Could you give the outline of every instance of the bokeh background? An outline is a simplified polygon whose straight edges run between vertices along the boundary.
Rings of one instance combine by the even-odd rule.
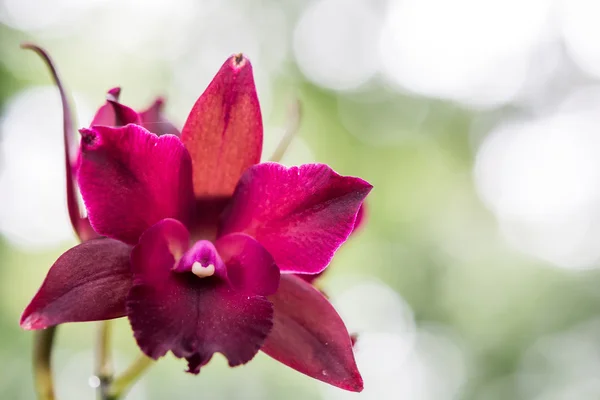
[[[34,399],[30,368],[32,333],[20,330],[17,320],[55,258],[75,243],[66,213],[59,95],[41,61],[31,52],[18,49],[21,41],[35,41],[50,50],[74,98],[81,126],[86,126],[109,88],[121,85],[123,102],[138,109],[150,104],[156,94],[167,97],[167,114],[181,127],[192,105],[228,55],[242,51],[252,60],[265,122],[265,158],[270,157],[285,129],[289,105],[299,98],[303,108],[301,128],[283,162],[287,164],[325,162],[342,174],[362,176],[376,186],[368,200],[368,224],[340,250],[320,283],[358,338],[356,356],[366,387],[362,394],[346,393],[307,378],[261,354],[245,367],[230,369],[219,355],[196,377],[183,373],[185,363],[167,355],[138,383],[128,399],[243,399],[572,400],[600,399],[600,31],[600,4],[586,0],[86,0],[0,0],[0,399]],[[92,399],[94,395],[92,369],[95,324],[69,324],[60,328],[54,365],[60,400]],[[138,354],[126,320],[116,322],[115,353],[119,370]]]

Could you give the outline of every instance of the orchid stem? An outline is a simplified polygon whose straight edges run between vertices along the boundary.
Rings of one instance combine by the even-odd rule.
[[[107,394],[114,375],[111,353],[110,351],[111,333],[111,322],[107,320],[105,321],[100,321],[98,332],[96,358],[97,361],[96,366],[96,375],[100,382],[99,390],[100,400],[106,400],[109,398]]]
[[[134,383],[138,380],[141,376],[153,363],[152,359],[144,355],[140,355],[128,368],[123,374],[114,379],[108,390],[107,396],[104,400],[118,400],[130,387]]]
[[[35,333],[33,355],[34,377],[35,386],[37,394],[39,400],[55,400],[53,379],[52,377],[51,360],[52,348],[57,327],[53,326]]]
[[[297,100],[291,104],[288,113],[288,117],[287,126],[283,136],[278,146],[275,151],[271,156],[270,161],[276,162],[280,162],[292,141],[296,135],[298,131],[300,123],[301,109],[300,102]]]

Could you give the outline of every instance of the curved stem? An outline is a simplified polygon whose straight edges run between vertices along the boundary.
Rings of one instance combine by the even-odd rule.
[[[52,59],[47,51],[41,47],[31,43],[22,43],[20,48],[31,50],[38,54],[46,65],[59,91],[63,112],[63,139],[65,150],[66,186],[68,211],[70,220],[73,227],[80,240],[83,241],[97,236],[91,227],[89,220],[85,217],[78,200],[78,189],[75,175],[75,164],[78,153],[78,145],[75,134],[73,112],[65,87],[61,79],[57,69]]]
[[[46,329],[35,332],[33,354],[34,383],[37,394],[39,400],[55,400],[54,389],[51,366],[51,356],[54,339],[57,327],[53,326]]]
[[[132,384],[136,382],[147,369],[153,364],[154,360],[144,355],[140,355],[128,368],[123,374],[114,379],[108,390],[107,396],[104,400],[117,400],[129,389]]]
[[[280,162],[285,153],[298,131],[300,123],[301,109],[300,102],[297,100],[290,105],[290,109],[288,113],[288,117],[287,126],[284,135],[275,151],[269,160],[275,162]]]

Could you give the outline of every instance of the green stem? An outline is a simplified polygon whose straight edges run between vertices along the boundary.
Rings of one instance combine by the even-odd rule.
[[[55,400],[53,378],[52,379],[51,358],[52,348],[57,327],[56,326],[35,332],[33,355],[34,383],[37,394],[39,400]]]
[[[95,372],[100,382],[99,391],[99,396],[100,400],[109,400],[108,391],[114,375],[112,360],[110,349],[111,335],[111,325],[110,321],[100,321],[98,329],[98,334],[96,350],[96,361]]]
[[[124,373],[113,380],[108,390],[107,396],[104,400],[118,400],[129,389],[132,384],[136,382],[147,369],[152,365],[154,361],[144,355],[140,355]]]
[[[287,126],[283,136],[278,146],[273,154],[269,160],[275,162],[280,162],[285,153],[298,131],[300,123],[301,113],[300,101],[296,101],[290,105],[290,109],[288,112],[288,117]]]

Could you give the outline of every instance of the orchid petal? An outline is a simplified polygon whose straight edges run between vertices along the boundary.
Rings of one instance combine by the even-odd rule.
[[[339,315],[323,295],[308,283],[293,275],[281,275],[280,287],[275,295],[269,297],[274,306],[274,325],[262,348],[263,352],[286,365],[306,375],[346,390],[360,392],[363,388],[363,382],[356,365],[352,349],[351,337]]]
[[[365,209],[366,205],[364,201],[358,211],[354,225],[354,227],[351,235],[356,234],[364,225],[366,221],[366,211]],[[324,273],[327,269],[315,274],[298,274],[298,278],[299,277],[309,283],[312,283]]]
[[[117,127],[126,125],[130,123],[137,124],[141,124],[140,115],[131,108],[119,103],[118,99],[120,94],[120,88],[117,87],[109,90],[106,97],[106,103],[98,109],[94,117],[90,126],[104,126]]]
[[[227,267],[227,272],[229,280],[236,289],[244,292],[266,296],[275,293],[279,284],[280,272],[272,257],[263,246],[250,236],[243,234],[232,234],[220,238],[217,242],[216,246],[219,253]]]
[[[298,277],[308,283],[313,284],[316,279],[321,277],[328,269],[327,269],[315,274],[297,274]]]
[[[98,126],[90,129],[82,129],[81,162],[79,173],[79,184],[92,226],[100,234],[117,239],[129,244],[136,244],[139,237],[146,229],[164,218],[175,218],[187,223],[194,203],[191,176],[191,162],[188,154],[180,140],[176,136],[168,135],[158,137],[139,126],[131,124],[124,127],[116,128]]]
[[[109,89],[107,92],[106,99],[111,101],[118,102],[120,97],[121,89],[120,87],[116,87]]]
[[[252,167],[242,176],[231,201],[230,207],[225,212],[219,234],[245,233],[257,239],[273,257],[281,271],[311,274],[321,272],[330,262],[335,252],[344,242],[353,230],[357,213],[364,199],[373,186],[358,178],[340,176],[325,164],[310,164],[290,168],[274,163],[264,163]]]
[[[112,239],[100,238],[87,241],[65,252],[53,265],[39,290],[22,315],[20,325],[25,329],[42,329],[65,322],[90,321],[110,319],[124,316],[126,296],[131,286],[131,276],[129,259],[131,247]]]
[[[91,122],[90,126],[98,125],[105,126],[115,126],[115,111],[111,104],[107,102],[109,99],[118,102],[120,96],[121,88],[116,86],[108,91],[106,97],[107,101],[97,110]]]
[[[364,227],[364,225],[366,222],[367,217],[366,204],[362,203],[360,208],[359,209],[354,223],[354,227],[352,233],[353,234],[354,234],[362,229],[360,228]]]
[[[262,150],[263,134],[262,119],[254,82],[250,61],[241,54],[233,56],[226,61],[205,91],[196,102],[183,128],[181,137],[192,158],[194,173],[194,191],[197,197],[226,196],[231,195],[239,178],[247,168],[259,162]]]
[[[142,126],[154,133],[160,136],[166,134],[170,134],[180,136],[180,131],[163,115],[164,99],[160,98],[157,98],[150,107],[145,110],[140,112],[139,114]]]
[[[66,185],[68,211],[71,224],[80,240],[88,240],[99,236],[92,228],[88,220],[84,215],[80,207],[78,199],[78,191],[75,179],[74,172],[78,154],[78,147],[75,140],[73,124],[72,113],[67,94],[64,86],[52,59],[46,51],[40,47],[32,44],[22,44],[22,48],[33,50],[40,56],[47,66],[52,76],[59,91],[63,110],[63,136],[65,151]]]
[[[190,229],[192,236],[215,241],[217,238],[217,232],[221,215],[231,199],[231,196],[223,196],[221,197],[208,197],[196,199],[194,218],[190,225]]]
[[[189,235],[181,223],[170,218],[159,222],[144,233],[132,253],[131,259],[133,270],[134,282],[127,301],[128,316],[138,344],[144,353],[156,360],[171,350],[176,357],[188,359],[189,372],[198,373],[201,367],[207,363],[215,352],[221,352],[228,360],[230,366],[242,364],[253,358],[263,343],[271,328],[273,312],[271,303],[263,296],[249,296],[245,293],[235,291],[226,281],[217,276],[199,277],[190,272],[179,273],[173,270],[178,260],[172,249],[187,248]]]

